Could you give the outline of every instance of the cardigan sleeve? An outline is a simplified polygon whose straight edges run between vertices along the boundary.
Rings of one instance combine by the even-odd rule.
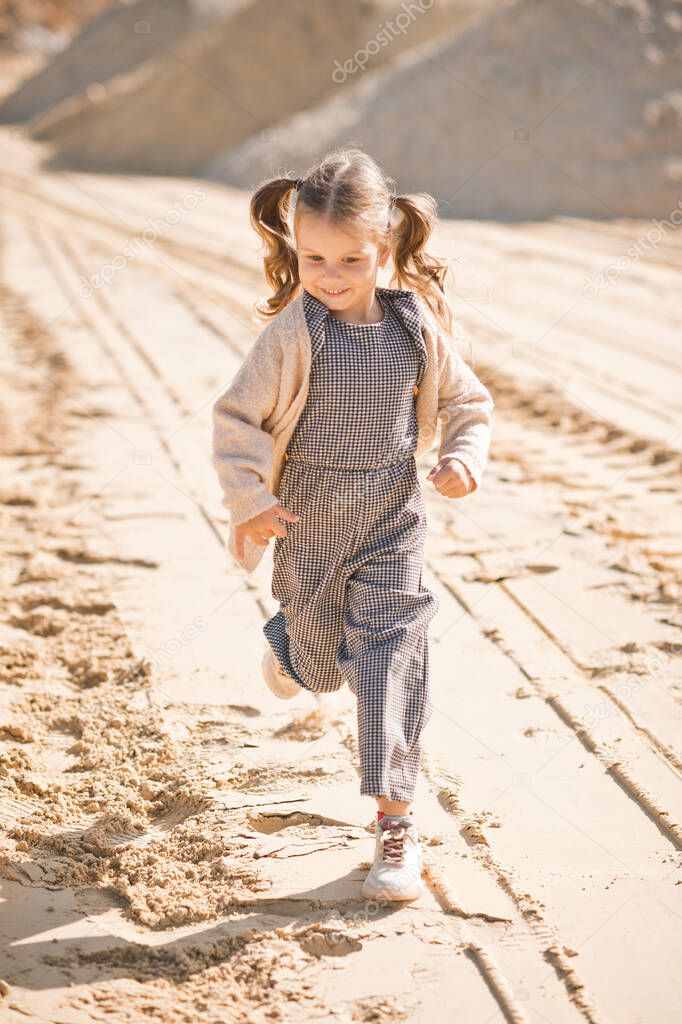
[[[273,435],[264,428],[264,424],[275,408],[279,392],[283,353],[270,321],[257,338],[226,391],[218,398],[213,407],[213,462],[223,493],[222,504],[231,514],[232,525],[238,524],[257,515],[278,502],[268,488],[272,470],[274,446]]]
[[[442,422],[441,442],[439,449],[439,459],[450,457],[458,458],[469,471],[474,481],[473,491],[478,488],[486,465],[492,432],[494,402],[489,391],[459,354],[448,336],[438,331],[438,359],[442,367],[439,378],[438,414]]]

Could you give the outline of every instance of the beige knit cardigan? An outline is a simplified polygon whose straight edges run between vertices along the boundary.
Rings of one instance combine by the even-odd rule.
[[[277,503],[286,449],[306,401],[311,363],[311,338],[306,319],[302,292],[265,325],[228,387],[213,405],[213,463],[223,492],[222,505],[229,510],[231,519],[228,547],[235,560],[250,574],[260,562],[266,548],[244,537],[244,558],[236,557],[234,527]],[[489,391],[457,352],[451,339],[440,327],[426,303],[420,298],[423,320],[423,337],[428,358],[414,404],[418,423],[416,457],[432,447],[440,418],[442,434],[437,458],[456,457],[468,468],[478,488],[486,465],[491,436],[494,403]]]

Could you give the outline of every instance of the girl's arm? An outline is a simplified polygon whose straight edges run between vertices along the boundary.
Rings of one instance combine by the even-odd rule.
[[[273,411],[278,397],[283,353],[271,320],[259,335],[228,388],[213,405],[213,465],[217,472],[223,493],[222,505],[230,511],[233,526],[243,522],[277,503],[277,498],[267,489],[271,475],[274,445],[273,436],[262,426]]]
[[[447,335],[438,331],[438,357],[441,370],[439,387],[438,414],[442,421],[442,431],[439,452],[439,460],[452,457],[460,460],[469,472],[473,480],[472,492],[479,486],[486,465],[491,439],[494,403],[491,394],[455,349],[454,344]]]

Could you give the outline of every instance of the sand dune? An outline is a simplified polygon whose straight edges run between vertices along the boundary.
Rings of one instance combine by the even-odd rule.
[[[623,4],[608,0],[568,4],[561,0],[522,0],[494,11],[451,38],[411,52],[313,108],[301,112],[279,127],[275,138],[250,137],[206,165],[203,174],[237,186],[251,186],[283,164],[298,174],[332,146],[352,142],[368,149],[406,191],[426,190],[438,198],[443,216],[511,218],[542,217],[558,213],[605,218],[616,216],[667,216],[678,207],[682,177],[682,119],[678,100],[682,66],[682,19],[662,0]]]
[[[436,0],[408,19],[399,0],[346,0],[341,10],[335,0],[290,0],[285,5],[274,0],[250,0],[228,11],[220,25],[175,47],[156,62],[114,80],[94,97],[67,101],[37,123],[33,136],[51,142],[55,151],[53,165],[152,173],[192,173],[230,146],[255,133],[269,132],[282,120],[316,100],[339,90],[336,62],[362,50],[388,20],[400,13],[409,23],[409,29],[394,29],[387,45],[381,45],[371,59],[373,67],[463,21],[482,6],[479,0]],[[418,11],[418,3],[407,5]]]
[[[154,60],[164,55],[167,49],[183,42],[191,31],[209,23],[216,14],[217,0],[137,0],[129,5],[116,4],[88,23],[69,45],[36,73],[19,85],[0,107],[0,117],[6,121],[22,121],[31,119],[71,97],[85,95],[87,102],[93,102],[106,91],[100,87],[118,75],[131,70],[148,60]]]
[[[37,48],[48,53],[53,53],[75,36],[87,21],[93,19],[117,0],[0,0],[0,46],[8,52],[20,53]]]

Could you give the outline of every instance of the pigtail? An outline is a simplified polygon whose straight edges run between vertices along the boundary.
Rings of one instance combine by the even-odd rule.
[[[298,263],[296,251],[288,224],[288,217],[297,180],[292,178],[273,178],[262,184],[253,194],[250,204],[250,222],[263,241],[266,251],[263,261],[264,276],[274,293],[265,302],[255,304],[254,310],[264,321],[273,318],[293,299],[299,287]]]
[[[424,251],[437,219],[437,204],[435,199],[426,193],[392,196],[392,217],[397,211],[401,216],[395,218],[393,260],[395,271],[391,279],[391,286],[394,282],[398,288],[408,288],[420,294],[442,328],[450,335],[455,331],[452,310],[445,296],[446,275],[450,272],[450,266]]]

